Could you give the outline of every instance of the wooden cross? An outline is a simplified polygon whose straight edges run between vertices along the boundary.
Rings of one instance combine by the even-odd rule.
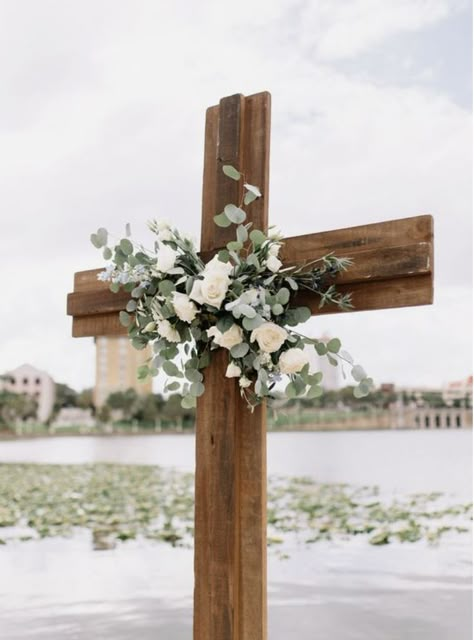
[[[240,395],[236,380],[225,378],[228,353],[220,348],[205,371],[206,393],[198,399],[196,432],[194,640],[265,640],[267,633],[266,540],[266,413],[264,405],[250,413]],[[288,238],[281,254],[286,263],[299,263],[330,253],[353,258],[355,264],[336,279],[339,292],[351,292],[355,311],[431,304],[433,300],[433,221],[430,215],[414,217]],[[222,165],[229,164],[244,172],[249,181],[261,188],[263,196],[248,206],[248,219],[256,228],[266,231],[268,226],[270,119],[270,93],[264,92],[252,96],[232,95],[207,110],[206,121],[202,210],[201,253],[206,260],[233,238],[234,230],[217,227],[212,219],[226,204],[240,202],[242,184],[223,175]],[[97,281],[98,270],[75,273],[74,292],[68,295],[68,314],[73,316],[73,336],[117,335],[127,332],[119,323],[118,312],[125,308],[130,294],[109,292],[107,283]],[[318,309],[319,299],[312,294],[299,294],[297,303],[309,306],[314,314],[340,312],[335,306]]]

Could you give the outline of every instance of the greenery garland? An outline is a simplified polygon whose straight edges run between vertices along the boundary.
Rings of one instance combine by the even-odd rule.
[[[294,328],[311,318],[310,308],[292,305],[296,291],[307,290],[320,296],[320,307],[330,302],[345,310],[352,308],[350,295],[339,293],[332,281],[337,274],[350,268],[351,260],[330,254],[301,265],[284,267],[278,256],[285,239],[274,230],[267,234],[245,223],[246,215],[244,208],[261,196],[259,188],[246,182],[243,174],[230,165],[225,165],[222,170],[231,179],[244,182],[244,194],[240,205],[229,204],[213,220],[220,227],[236,226],[236,239],[230,242],[206,264],[202,261],[192,240],[167,224],[153,220],[147,224],[156,237],[154,249],[150,251],[132,242],[128,224],[125,237],[112,247],[108,246],[109,233],[103,227],[90,237],[93,245],[103,251],[103,258],[110,261],[98,279],[111,282],[110,290],[117,293],[121,287],[132,295],[125,310],[120,312],[120,322],[126,327],[133,346],[141,350],[152,342],[154,356],[137,371],[139,379],[155,376],[163,369],[168,378],[164,391],[181,392],[183,408],[191,408],[205,391],[203,370],[209,365],[213,352],[219,348],[227,349],[229,358],[226,377],[238,379],[241,393],[251,409],[270,396],[283,377],[288,378],[284,390],[287,397],[317,398],[322,394],[322,372],[311,372],[308,349],[314,348],[319,356],[325,356],[331,365],[347,365],[355,382],[354,395],[362,398],[373,388],[373,381],[342,347],[338,337],[325,342],[302,335]]]

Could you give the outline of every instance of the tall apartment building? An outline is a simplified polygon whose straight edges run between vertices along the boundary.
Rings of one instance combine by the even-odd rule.
[[[96,376],[94,392],[94,402],[97,407],[101,407],[105,402],[110,394],[117,391],[124,391],[130,388],[135,389],[139,395],[145,395],[152,392],[152,381],[140,382],[137,378],[137,370],[140,365],[144,364],[151,355],[151,349],[137,350],[132,347],[128,338],[123,336],[115,337],[104,336],[96,338]]]

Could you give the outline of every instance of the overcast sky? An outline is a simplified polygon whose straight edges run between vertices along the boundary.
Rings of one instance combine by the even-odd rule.
[[[471,17],[469,0],[262,0],[165,2],[161,0],[0,0],[0,189],[2,280],[0,371],[28,362],[78,389],[94,385],[94,347],[92,338],[71,339],[71,320],[65,315],[66,293],[72,289],[73,271],[101,266],[100,254],[89,244],[89,234],[101,225],[120,235],[128,221],[136,237],[145,238],[148,217],[165,217],[198,239],[205,107],[232,93],[272,92],[271,219],[287,236],[427,213],[435,215],[436,253],[435,302],[434,306],[321,317],[308,322],[307,334],[327,332],[341,337],[345,346],[379,382],[427,386],[465,377],[472,372],[471,321]]]

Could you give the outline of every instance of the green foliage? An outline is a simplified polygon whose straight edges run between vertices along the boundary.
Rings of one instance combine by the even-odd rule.
[[[132,345],[137,349],[143,349],[150,343],[154,345],[154,359],[138,369],[138,378],[143,381],[163,371],[169,378],[165,389],[183,395],[181,410],[191,410],[204,390],[202,371],[211,361],[212,352],[221,347],[227,349],[230,364],[229,375],[238,374],[241,394],[251,409],[266,398],[271,398],[283,370],[294,371],[286,380],[289,397],[295,400],[307,393],[310,400],[318,400],[322,394],[321,380],[305,366],[306,359],[293,352],[288,358],[298,361],[287,369],[283,365],[286,352],[310,345],[333,366],[348,366],[355,380],[354,395],[363,398],[372,390],[373,382],[342,348],[339,339],[333,338],[327,344],[301,335],[294,329],[312,316],[309,307],[295,306],[295,291],[310,291],[319,299],[320,305],[331,304],[343,309],[351,308],[350,296],[338,292],[333,281],[336,275],[350,267],[351,261],[331,254],[300,265],[283,266],[278,256],[285,239],[273,230],[270,235],[246,222],[246,207],[262,195],[258,187],[252,184],[234,166],[225,164],[221,170],[231,179],[243,182],[241,202],[228,204],[213,220],[222,229],[236,224],[234,240],[226,236],[227,244],[217,252],[217,260],[206,255],[204,263],[193,242],[168,224],[154,220],[148,224],[155,237],[155,249],[136,248],[130,237],[130,227],[126,226],[125,235],[113,248],[107,247],[108,233],[101,227],[91,238],[93,244],[103,250],[104,258],[111,261],[98,279],[110,283],[111,292],[127,291],[131,298],[119,315],[119,322],[127,328]]]

